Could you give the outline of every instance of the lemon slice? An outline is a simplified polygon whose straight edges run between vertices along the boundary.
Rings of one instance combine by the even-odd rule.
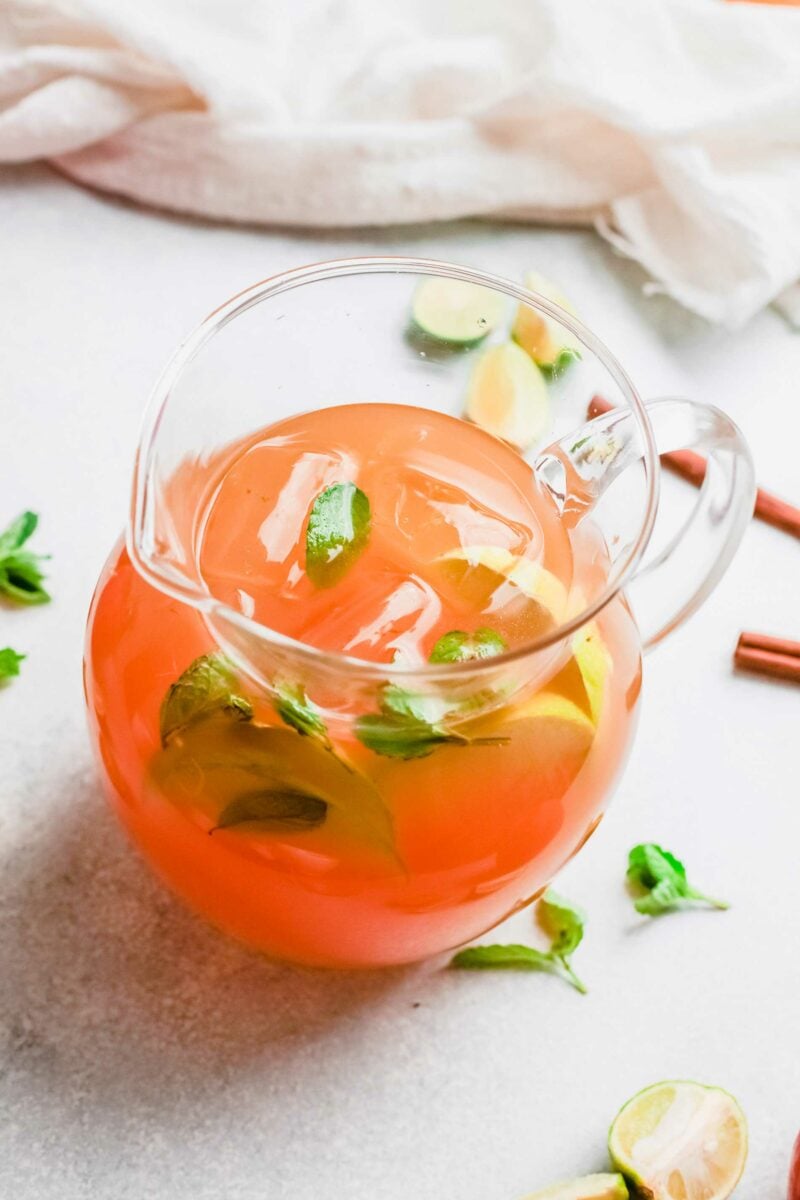
[[[412,306],[413,321],[418,328],[437,340],[455,345],[467,345],[479,341],[501,322],[505,314],[505,300],[500,294],[488,288],[464,281],[432,277],[421,282],[416,289]]]
[[[557,321],[526,305],[520,303],[512,330],[512,337],[537,364],[554,375],[576,358],[580,358],[580,343],[574,335]],[[529,272],[525,277],[525,286],[561,307],[570,314],[575,315],[573,307],[563,294],[547,279],[535,272]]]
[[[516,342],[509,342],[486,349],[475,364],[469,384],[466,405],[466,414],[470,420],[485,430],[520,449],[525,449],[541,438],[550,427],[550,402],[546,382],[543,375],[530,356]]]
[[[595,1174],[552,1186],[529,1196],[524,1200],[627,1200],[629,1193],[623,1178],[620,1174]]]
[[[614,1165],[653,1200],[725,1200],[733,1191],[742,1175],[747,1155],[747,1132],[744,1114],[735,1099],[722,1089],[687,1081],[667,1081],[648,1087],[635,1096],[622,1108],[612,1124],[609,1137],[609,1150]]]
[[[517,586],[525,596],[536,601],[546,608],[556,623],[561,623],[566,612],[569,598],[566,587],[558,577],[538,562],[521,557],[502,547],[487,545],[471,545],[450,551],[440,556],[438,562],[462,562],[472,568],[481,567]]]
[[[577,632],[574,636],[572,646],[574,658],[580,672],[587,698],[592,719],[595,725],[599,722],[603,705],[607,677],[612,664],[611,656],[601,635],[597,623],[592,621]]]

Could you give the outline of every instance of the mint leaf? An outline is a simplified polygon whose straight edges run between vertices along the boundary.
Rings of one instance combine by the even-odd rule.
[[[0,682],[2,682],[19,675],[20,671],[19,665],[26,656],[18,653],[9,647],[0,649]]]
[[[458,952],[451,961],[450,967],[461,969],[504,969],[553,971],[554,964],[549,954],[521,944],[510,944],[506,945],[492,944],[493,945],[473,946]]]
[[[283,722],[304,736],[314,737],[326,745],[330,744],[325,724],[312,702],[308,700],[305,689],[302,685],[281,684],[276,687],[275,709]]]
[[[44,575],[39,565],[45,557],[22,548],[37,528],[38,518],[35,513],[26,510],[0,534],[0,594],[18,603],[32,605],[48,602],[51,598],[43,586]]]
[[[330,587],[341,579],[366,546],[369,537],[371,517],[369,500],[363,491],[351,482],[334,484],[323,490],[314,501],[310,512],[306,534],[306,572],[317,587]]]
[[[450,631],[437,640],[430,655],[430,663],[445,663],[465,661],[485,658],[502,654],[507,648],[507,644],[500,634],[484,626],[472,634],[459,630]]]
[[[552,940],[549,952],[518,944],[478,946],[468,948],[456,954],[450,965],[455,968],[541,970],[558,975],[582,994],[586,994],[587,988],[575,973],[571,965],[570,956],[582,941],[585,921],[583,912],[566,899],[548,888],[537,907],[537,918],[541,927]]]
[[[487,744],[504,744],[507,737],[488,737],[474,738],[448,729],[442,722],[447,713],[446,706],[440,696],[409,691],[396,684],[387,684],[383,689],[381,701],[382,712],[362,716],[356,721],[355,732],[362,744],[375,753],[387,757],[409,759],[425,757],[442,745],[449,744],[465,746]]]
[[[553,362],[549,364],[540,364],[540,369],[547,379],[553,380],[559,377],[573,362],[581,359],[581,354],[576,348],[564,347],[559,353]]]
[[[544,931],[551,939],[551,953],[565,958],[572,954],[580,944],[583,938],[586,917],[583,911],[549,887],[537,905],[537,920]]]
[[[711,898],[693,887],[689,882],[684,864],[670,852],[652,842],[636,845],[630,852],[627,873],[628,888],[635,897],[635,909],[644,915],[654,916],[700,903],[722,910],[730,906],[725,902]]]
[[[363,715],[357,719],[355,726],[356,735],[363,745],[375,753],[386,757],[406,759],[420,758],[429,755],[439,746],[449,743],[467,744],[469,740],[413,716],[390,712]]]
[[[277,788],[243,794],[237,797],[223,809],[214,828],[210,832],[243,826],[254,827],[263,832],[280,832],[303,831],[317,827],[326,819],[328,806],[326,801],[311,794],[287,788]]]
[[[26,510],[0,534],[0,560],[17,550],[32,536],[38,524],[38,515]]]
[[[249,700],[236,692],[238,682],[233,667],[221,653],[198,657],[168,689],[160,708],[160,735],[163,746],[175,734],[183,731],[197,721],[217,713],[224,713],[236,720],[247,721],[252,719],[253,709]]]

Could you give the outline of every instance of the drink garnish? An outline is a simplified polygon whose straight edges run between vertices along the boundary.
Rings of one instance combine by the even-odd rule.
[[[17,652],[10,647],[0,648],[0,683],[20,674],[20,664],[26,656]]]
[[[371,518],[370,503],[364,492],[351,482],[340,482],[325,488],[315,499],[310,512],[306,534],[306,572],[317,587],[330,587],[340,580],[363,550],[369,538]]]
[[[636,896],[635,909],[646,916],[654,916],[699,904],[704,904],[723,911],[729,907],[728,903],[710,897],[694,888],[688,881],[684,864],[670,852],[653,843],[644,843],[636,846],[630,851],[627,878],[630,890]]]
[[[0,534],[0,594],[17,603],[31,605],[49,602],[51,598],[43,586],[44,575],[39,564],[47,557],[22,548],[37,528],[38,515],[26,510]]]
[[[358,718],[355,725],[356,735],[365,747],[379,755],[392,758],[411,759],[425,757],[441,746],[447,744],[470,745],[470,739],[448,731],[442,727],[417,718],[412,715],[390,712],[367,714]]]
[[[226,806],[218,817],[216,826],[211,829],[209,833],[246,825],[255,831],[273,832],[277,831],[288,832],[295,830],[299,832],[317,827],[325,821],[328,805],[324,799],[308,793],[287,788],[276,787],[239,795]]]
[[[482,339],[500,323],[505,315],[506,301],[501,294],[491,289],[465,281],[434,277],[423,280],[417,287],[412,304],[412,319],[415,327],[438,341],[457,347],[471,345]]]
[[[509,341],[482,351],[474,366],[469,383],[465,407],[467,417],[481,428],[522,451],[541,439],[550,427],[551,407],[546,381],[539,367],[517,343]]]
[[[325,723],[313,703],[308,698],[303,685],[281,684],[276,687],[274,703],[275,710],[284,722],[303,736],[313,737],[330,749],[330,741]]]
[[[469,947],[457,953],[451,961],[451,967],[469,969],[507,969],[545,971],[558,975],[584,995],[588,989],[576,975],[571,964],[571,956],[582,941],[586,917],[582,911],[549,887],[537,905],[537,921],[551,940],[550,950],[544,951],[521,944],[501,945],[497,944]]]
[[[439,747],[447,744],[465,746],[504,744],[508,739],[503,736],[475,737],[450,729],[443,721],[449,715],[447,703],[439,696],[408,690],[396,684],[388,684],[383,689],[381,697],[381,712],[363,715],[356,720],[355,733],[362,744],[375,753],[387,757],[405,759],[426,757]]]
[[[237,691],[237,678],[232,664],[220,653],[201,656],[196,659],[168,689],[160,708],[160,733],[162,745],[166,745],[170,738],[196,722],[218,713],[224,713],[238,721],[250,721],[253,716],[252,703]]]
[[[519,305],[511,336],[531,357],[547,376],[555,378],[573,362],[581,357],[579,340],[559,322],[536,309],[524,304]],[[575,315],[572,305],[554,284],[538,273],[531,271],[525,275],[525,287],[558,305],[570,314]]]
[[[507,643],[501,635],[487,627],[482,627],[471,633],[460,630],[451,630],[438,639],[430,654],[430,663],[451,663],[491,657],[504,653],[507,649]]]
[[[706,1200],[727,1200],[739,1182],[747,1158],[747,1129],[745,1116],[735,1098],[722,1089],[682,1080],[660,1082],[642,1090],[624,1105],[612,1124],[609,1135],[609,1152],[614,1166],[626,1176],[641,1194],[654,1200],[684,1200],[688,1197],[702,1197]]]

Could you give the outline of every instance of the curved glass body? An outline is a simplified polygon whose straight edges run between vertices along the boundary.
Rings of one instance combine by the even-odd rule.
[[[364,260],[298,271],[258,286],[221,308],[181,349],[156,389],[137,462],[133,512],[127,542],[114,548],[97,588],[87,632],[86,685],[91,729],[113,803],[135,842],[168,885],[217,926],[272,955],[320,965],[373,966],[417,960],[464,943],[532,900],[596,828],[633,736],[641,676],[641,641],[624,592],[648,542],[657,503],[658,466],[653,429],[637,396],[615,360],[578,323],[540,297],[477,272],[404,260]],[[266,574],[257,589],[245,537],[251,513],[225,501],[243,463],[283,419],[318,408],[320,446],[347,434],[377,448],[370,492],[382,487],[381,431],[448,419],[442,438],[466,482],[474,452],[496,457],[518,490],[531,486],[545,536],[533,563],[481,545],[453,575],[447,539],[455,517],[437,524],[417,508],[410,552],[438,606],[419,655],[332,647],[318,631],[352,616],[386,562],[364,553],[356,583],[340,583],[313,600],[318,617],[308,638],[282,621],[275,582]],[[455,423],[480,354],[507,341],[517,304],[563,331],[581,351],[549,384],[549,420],[524,459],[482,433],[478,451]],[[704,577],[657,588],[685,616],[722,571],[748,515],[747,455],[727,426],[722,431],[704,410],[673,401],[659,417],[672,439],[691,439],[712,453],[716,545],[706,546]],[[448,347],[405,321],[420,276],[462,279],[490,290],[507,307],[507,322],[474,343]],[[465,594],[504,573],[502,586],[525,593],[525,624],[490,657],[428,662],[432,639],[457,626]],[[598,390],[619,407],[617,414],[583,427],[587,399]],[[308,522],[308,499],[298,500],[294,481],[287,510],[298,527]],[[260,469],[266,505],[278,462],[266,457]],[[272,546],[256,508],[260,552],[269,560]],[[391,545],[391,521],[372,541]],[[658,611],[657,641],[670,616]]]

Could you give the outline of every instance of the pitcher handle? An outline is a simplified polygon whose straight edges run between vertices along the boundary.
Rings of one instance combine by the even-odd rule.
[[[643,649],[649,650],[676,628],[703,603],[727,569],[753,513],[756,488],[752,458],[742,434],[730,417],[715,407],[684,399],[664,398],[646,403],[659,455],[682,449],[696,450],[707,459],[707,467],[695,506],[684,524],[659,553],[639,566],[625,588],[642,634]],[[641,439],[633,435],[633,415],[629,409],[611,409],[557,445],[557,458],[567,461],[597,498],[614,478],[642,457]],[[556,448],[551,447],[538,461],[546,476]],[[595,470],[586,475],[587,446],[593,448]]]

